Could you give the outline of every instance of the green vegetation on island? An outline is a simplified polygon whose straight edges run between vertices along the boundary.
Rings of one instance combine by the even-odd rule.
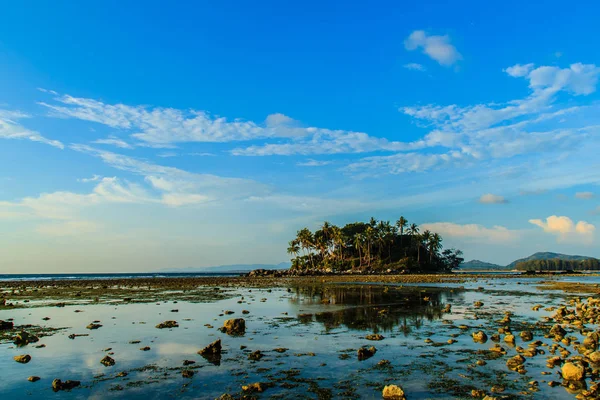
[[[312,273],[327,272],[325,273],[342,272],[373,273],[391,272],[420,273],[448,272],[459,267],[463,260],[461,250],[451,249],[442,250],[442,237],[438,234],[426,230],[421,233],[417,224],[410,224],[401,216],[395,224],[385,221],[377,221],[372,217],[368,223],[356,222],[340,227],[324,222],[320,228],[313,233],[307,228],[299,230],[295,239],[289,241],[288,253],[293,255],[291,270]]]
[[[537,252],[528,257],[520,259],[514,261],[507,266],[511,269],[515,269],[519,263],[523,262],[539,260],[549,260],[558,259],[566,261],[580,261],[589,259],[593,259],[593,257],[584,256],[576,255],[568,255],[559,253],[547,252]]]
[[[565,260],[565,259],[556,258],[554,259],[541,259],[525,261],[522,261],[516,264],[516,269],[522,271],[547,271],[551,272],[556,271],[583,271],[600,270],[600,261],[594,258],[578,259]]]

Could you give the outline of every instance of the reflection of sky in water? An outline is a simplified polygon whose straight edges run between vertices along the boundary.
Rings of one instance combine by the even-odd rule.
[[[94,305],[6,310],[0,312],[0,319],[14,318],[14,323],[69,328],[40,340],[47,348],[36,349],[31,345],[17,350],[12,344],[0,344],[0,369],[3,375],[0,387],[0,398],[105,398],[126,396],[130,398],[214,398],[226,392],[239,393],[242,384],[283,376],[282,371],[299,368],[302,378],[317,379],[320,386],[333,389],[334,396],[342,391],[333,387],[341,381],[353,387],[360,398],[380,398],[380,392],[365,382],[399,383],[411,394],[410,398],[452,398],[452,396],[436,394],[427,388],[428,377],[417,367],[426,360],[421,355],[430,354],[450,364],[456,364],[457,356],[444,349],[487,349],[493,344],[473,344],[469,332],[482,328],[492,335],[491,321],[499,318],[504,311],[512,311],[525,320],[531,321],[549,313],[530,311],[533,304],[559,304],[559,299],[549,299],[534,288],[538,279],[522,278],[520,286],[513,280],[485,280],[460,284],[451,289],[436,287],[401,287],[373,285],[352,285],[297,287],[268,291],[240,289],[237,297],[212,303],[168,303]],[[224,340],[221,366],[213,366],[196,352],[218,338]],[[218,331],[224,320],[242,316],[248,323],[245,337],[230,337]],[[82,380],[83,388],[54,394],[49,386],[54,378]],[[264,396],[280,395],[284,398],[296,398],[299,392],[316,399],[305,384],[296,389],[270,388]],[[510,379],[545,379],[538,374],[545,362],[545,355],[528,361],[528,370],[537,374],[524,377],[511,372]],[[453,333],[461,333],[457,326],[463,324],[473,328],[455,338],[458,342],[449,347],[434,348],[424,343],[426,336],[437,342],[446,342]],[[360,362],[356,360],[356,348],[366,344],[377,346],[378,352],[372,359]],[[548,388],[541,384],[540,398],[573,398],[563,390]],[[196,361],[193,380],[182,378],[180,368],[185,359]],[[396,367],[393,371],[379,371],[372,366],[385,357]],[[99,363],[110,347],[117,365],[107,368]],[[248,351],[262,350],[266,356],[258,363],[247,361]],[[177,320],[180,328],[158,330],[155,325],[166,320]],[[12,361],[12,356],[26,353],[32,356],[30,364],[22,365]],[[380,332],[387,338],[377,343],[364,340],[365,333]],[[478,320],[474,319],[471,305],[479,299],[485,303]],[[488,362],[487,370],[508,372],[502,359],[497,362]],[[103,327],[97,330],[86,330],[86,324],[99,319]],[[447,302],[452,304],[452,314],[444,314],[440,311]],[[508,292],[517,290],[535,294],[531,296],[514,296]],[[26,380],[29,375],[41,376],[42,380],[33,384]],[[121,371],[129,371],[127,378],[109,379]],[[345,349],[352,349],[349,360],[339,358]],[[67,338],[70,333],[90,335],[72,340]],[[491,294],[474,290],[481,286],[492,290]],[[289,348],[283,355],[272,350],[279,347]],[[124,391],[108,390],[118,384],[124,387]],[[236,314],[219,316],[224,310],[233,310]],[[251,310],[249,315],[240,314],[243,309]],[[156,370],[140,368],[149,365],[155,366]],[[295,354],[313,352],[315,356]],[[140,351],[148,345],[151,351]],[[237,304],[243,295],[244,303]]]

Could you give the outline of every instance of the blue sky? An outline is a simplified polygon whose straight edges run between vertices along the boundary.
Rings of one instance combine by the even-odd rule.
[[[462,248],[467,257],[504,264],[537,251],[556,251],[598,256],[600,115],[598,85],[600,58],[597,2],[565,8],[563,2],[546,2],[542,5],[506,2],[496,5],[480,2],[426,2],[404,5],[393,2],[350,3],[346,2],[179,2],[30,2],[5,3],[0,19],[0,272],[49,272],[134,271],[240,263],[277,263],[287,259],[286,244],[300,227],[316,228],[325,218],[336,225],[371,217],[394,220],[400,216],[443,235],[445,246]]]

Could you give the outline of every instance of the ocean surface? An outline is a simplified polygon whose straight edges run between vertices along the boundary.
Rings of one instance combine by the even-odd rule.
[[[77,274],[0,274],[0,281],[16,281],[39,280],[87,280],[110,279],[122,279],[145,278],[165,278],[198,277],[213,277],[236,276],[243,275],[239,272],[223,273],[219,273],[211,272],[209,273],[89,273],[85,274],[81,273]]]

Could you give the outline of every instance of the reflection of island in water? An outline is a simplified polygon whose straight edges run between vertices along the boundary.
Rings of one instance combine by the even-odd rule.
[[[324,325],[326,331],[344,326],[353,330],[370,331],[375,333],[390,331],[397,326],[406,334],[410,333],[413,328],[420,328],[424,320],[434,320],[442,317],[444,307],[458,297],[462,297],[462,289],[410,287],[390,287],[375,285],[351,285],[321,286],[302,286],[292,287],[292,292],[296,294],[290,301],[303,307],[336,305],[345,307],[338,310],[299,314],[298,319],[303,323],[318,322]]]

